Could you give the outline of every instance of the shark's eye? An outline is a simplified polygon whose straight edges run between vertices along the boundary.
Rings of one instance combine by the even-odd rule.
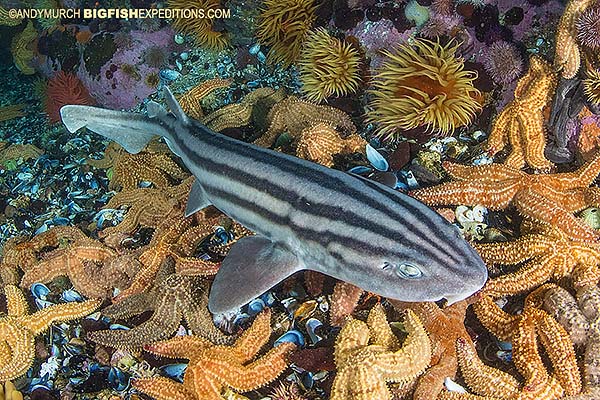
[[[410,279],[417,279],[423,276],[422,271],[416,266],[412,264],[408,263],[400,263],[395,269],[396,274],[401,278]]]

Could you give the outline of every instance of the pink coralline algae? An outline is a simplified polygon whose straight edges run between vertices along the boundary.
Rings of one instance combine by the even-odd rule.
[[[156,84],[160,70],[157,66],[150,66],[144,61],[148,50],[157,46],[164,49],[165,54],[169,54],[176,46],[173,40],[174,33],[169,27],[155,32],[147,32],[136,30],[130,32],[131,45],[118,48],[111,59],[100,68],[99,76],[91,76],[83,64],[79,69],[78,76],[98,103],[105,107],[113,109],[131,109],[156,90]]]
[[[371,59],[370,68],[376,68],[380,66],[384,58],[381,54],[380,50],[391,50],[396,46],[407,41],[409,37],[413,36],[415,27],[403,32],[398,32],[394,26],[393,22],[387,19],[383,19],[375,22],[365,20],[361,22],[353,29],[349,33],[358,39],[365,49],[366,56]]]
[[[500,14],[503,15],[509,10],[517,5],[523,9],[523,19],[519,24],[510,27],[513,34],[513,39],[517,41],[523,41],[535,31],[534,26],[546,26],[560,17],[564,7],[558,0],[550,0],[539,6],[535,6],[526,1],[522,2],[516,2],[513,0],[498,0],[490,2],[497,5]]]

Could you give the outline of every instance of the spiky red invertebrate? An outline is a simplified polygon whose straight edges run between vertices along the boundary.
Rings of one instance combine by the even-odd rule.
[[[85,105],[92,105],[96,103],[90,95],[88,91],[78,77],[73,74],[60,71],[48,81],[46,93],[45,108],[51,122],[55,123],[60,121],[60,116],[59,112],[61,107],[68,104]]]

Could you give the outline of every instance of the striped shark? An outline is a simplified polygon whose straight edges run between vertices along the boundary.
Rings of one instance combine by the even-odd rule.
[[[164,96],[171,113],[156,102],[147,103],[147,115],[76,105],[64,105],[60,111],[63,123],[71,133],[84,127],[118,143],[131,153],[139,153],[153,136],[160,135],[196,178],[188,199],[186,216],[211,204],[257,234],[237,241],[224,259],[212,285],[209,297],[209,310],[214,313],[226,312],[241,306],[264,293],[289,276],[300,270],[318,271],[384,297],[409,302],[446,300],[451,303],[464,299],[479,290],[487,280],[487,269],[479,255],[461,236],[458,230],[437,213],[415,199],[376,182],[225,136],[210,130],[199,122],[187,117],[169,89],[165,87]]]

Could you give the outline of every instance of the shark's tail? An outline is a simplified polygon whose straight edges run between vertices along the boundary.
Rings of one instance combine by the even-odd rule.
[[[168,120],[167,111],[156,102],[150,101],[147,105],[148,117],[140,114],[111,110],[88,106],[74,105],[63,106],[60,110],[61,119],[68,130],[72,133],[84,127],[107,138],[114,140],[122,146],[130,153],[139,153],[155,135],[166,137],[167,141],[172,140],[171,135],[162,122]],[[189,120],[168,87],[165,87],[163,93],[165,100],[171,111],[182,124],[189,125]]]
[[[130,153],[137,153],[143,150],[147,143],[156,135],[165,136],[166,130],[160,125],[158,120],[154,120],[143,115],[111,110],[88,106],[74,105],[65,105],[60,110],[61,118],[63,123],[70,132],[75,132],[81,128],[85,127],[94,132],[115,141],[125,148]]]

